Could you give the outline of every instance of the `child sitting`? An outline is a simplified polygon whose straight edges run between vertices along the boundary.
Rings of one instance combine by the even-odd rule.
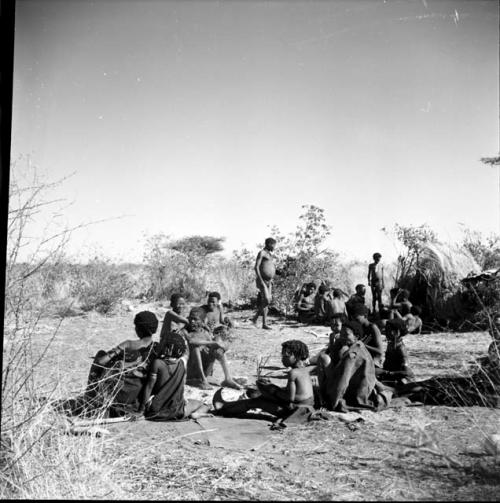
[[[165,315],[162,328],[160,334],[160,343],[159,350],[161,355],[167,337],[172,333],[180,330],[188,324],[188,319],[182,315],[186,305],[185,300],[180,293],[173,293],[170,299],[171,310],[168,310]]]
[[[346,318],[347,316],[346,304],[342,297],[345,294],[338,288],[334,288],[332,294],[333,297],[331,303],[332,311],[332,315],[343,314]]]
[[[377,372],[378,379],[384,383],[391,386],[395,386],[408,383],[408,379],[414,377],[413,373],[409,367],[408,356],[405,346],[402,339],[407,327],[404,321],[400,319],[388,320],[386,327],[386,337],[388,342],[382,371]]]
[[[207,304],[201,306],[206,313],[205,323],[212,332],[216,327],[221,326],[225,326],[232,329],[233,324],[229,318],[224,315],[223,307],[220,301],[221,297],[219,292],[214,291],[209,293],[207,299]]]
[[[300,293],[296,305],[296,309],[298,316],[298,321],[302,323],[309,323],[313,321],[315,315],[314,311],[316,292],[316,287],[315,283],[311,282],[306,284],[305,284]]]
[[[177,333],[170,333],[165,340],[164,354],[159,358],[155,359],[151,365],[140,411],[144,411],[147,419],[154,421],[162,421],[186,419],[190,417],[195,419],[204,416],[208,411],[210,407],[197,400],[184,400],[184,387],[189,353],[187,344],[183,336]]]
[[[306,366],[306,361],[309,356],[308,346],[299,340],[290,340],[282,343],[282,362],[285,367],[291,367],[286,387],[282,388],[273,384],[267,379],[259,379],[256,384],[260,393],[257,397],[229,402],[223,401],[220,389],[215,394],[213,400],[214,413],[228,417],[240,416],[252,409],[260,409],[278,417],[287,417],[299,407],[314,407],[313,388],[309,371]]]
[[[219,361],[222,367],[225,378],[221,385],[240,390],[240,386],[232,379],[225,355],[228,344],[219,337],[215,338],[204,323],[206,315],[205,310],[198,307],[191,310],[188,317],[188,326],[180,331],[188,342],[190,354],[188,362],[187,374],[187,378],[191,380],[198,380],[200,388],[205,390],[212,389],[207,379],[207,375],[212,376],[214,361]]]

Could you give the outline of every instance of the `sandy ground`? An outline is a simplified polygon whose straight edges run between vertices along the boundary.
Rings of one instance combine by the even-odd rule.
[[[245,428],[220,418],[207,423],[172,424],[142,421],[110,426],[105,440],[108,452],[124,462],[116,463],[115,475],[130,499],[287,499],[402,500],[429,499],[452,500],[497,500],[500,493],[500,463],[483,451],[484,435],[500,430],[500,411],[477,407],[462,408],[425,406],[390,409],[378,413],[363,412],[363,421],[348,424],[341,421],[322,421],[271,432],[269,421],[260,421],[258,426]],[[65,320],[39,373],[39,378],[50,390],[55,378],[76,394],[85,384],[91,359],[98,349],[108,349],[125,339],[134,337],[133,312],[124,312],[108,317],[95,314]],[[273,331],[263,331],[250,323],[251,311],[229,313],[236,322],[235,339],[227,355],[233,375],[255,382],[258,358],[269,357],[267,365],[280,365],[280,344],[287,339],[300,339],[307,343],[312,354],[327,343],[328,327],[302,326],[295,322],[273,319]],[[464,334],[445,333],[407,336],[406,343],[416,378],[448,374],[464,374],[468,363],[485,354],[489,341],[488,333],[475,332]],[[45,320],[40,326],[36,344],[40,349],[53,328],[55,321]],[[203,391],[188,386],[187,395],[209,401],[214,391]],[[151,309],[162,319],[167,307],[156,304],[135,306],[136,310]],[[204,428],[223,433],[225,439],[213,437],[198,432]],[[225,397],[235,399],[240,393],[227,390]],[[236,439],[246,431],[248,438],[240,444]],[[215,378],[222,379],[221,369],[216,365]],[[416,448],[424,441],[428,442],[425,448]]]

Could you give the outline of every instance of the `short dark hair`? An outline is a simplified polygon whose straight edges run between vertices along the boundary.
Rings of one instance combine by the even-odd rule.
[[[211,292],[209,292],[207,298],[217,298],[219,301],[221,298],[221,296],[219,292],[215,291]]]
[[[169,333],[166,339],[164,351],[162,357],[179,358],[186,352],[187,344],[183,336],[175,332]]]
[[[345,321],[347,322],[343,323],[342,329],[348,329],[352,330],[355,336],[359,338],[363,335],[363,328],[362,326],[359,322],[355,321]]]
[[[156,332],[159,323],[157,318],[155,314],[150,311],[140,311],[134,318],[134,323],[138,337],[142,339],[143,338],[148,337],[152,335]]]
[[[183,298],[183,295],[180,293],[173,293],[170,298],[170,304],[173,305],[177,303],[180,298]]]
[[[410,310],[410,313],[417,316],[421,316],[422,310],[419,306],[413,305],[412,306]]]
[[[334,288],[333,291],[333,297],[338,298],[340,298],[342,294],[342,291],[338,288]]]
[[[378,258],[380,258],[383,256],[379,253],[377,252],[373,254],[373,258],[374,260]]]
[[[357,293],[358,289],[362,288],[366,288],[364,284],[358,284],[355,286],[355,290]]]
[[[408,299],[410,294],[409,290],[405,289],[400,289],[399,293],[404,297],[402,298],[404,298]]]
[[[196,315],[203,321],[205,320],[207,312],[201,307],[193,307],[190,311],[188,317],[191,317],[192,315]]]
[[[389,320],[390,318],[391,310],[385,307],[380,309],[379,313],[382,320]]]
[[[265,239],[265,244],[266,246],[270,244],[275,244],[277,243],[275,239],[271,237],[269,237]]]
[[[293,355],[299,360],[305,360],[309,357],[309,353],[308,346],[303,342],[299,340],[289,340],[282,343],[282,352]]]
[[[395,318],[397,319],[391,319],[387,321],[386,326],[386,331],[389,330],[396,330],[402,333],[406,331],[406,326],[405,322],[401,319]]]

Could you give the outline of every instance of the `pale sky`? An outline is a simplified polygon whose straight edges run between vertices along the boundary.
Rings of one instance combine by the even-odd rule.
[[[445,239],[458,237],[459,222],[484,233],[499,232],[499,188],[496,170],[480,163],[478,158],[499,152],[498,1],[465,0],[197,1],[75,1],[17,0],[16,16],[12,156],[27,155],[52,180],[74,173],[59,192],[74,203],[65,213],[68,225],[114,217],[124,217],[77,231],[67,251],[83,259],[97,249],[115,259],[141,261],[145,236],[161,232],[177,237],[195,234],[225,236],[227,251],[246,245],[252,249],[269,235],[269,226],[277,224],[284,233],[295,229],[303,203],[323,207],[333,232],[329,244],[350,258],[370,259],[374,250],[390,256],[394,249],[379,228],[395,224],[429,224]]]

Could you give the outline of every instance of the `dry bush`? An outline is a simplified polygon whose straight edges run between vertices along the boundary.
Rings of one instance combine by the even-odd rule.
[[[48,183],[41,179],[28,161],[24,165],[12,165],[8,221],[6,281],[1,408],[1,455],[0,459],[1,497],[34,499],[49,498],[103,497],[115,489],[107,476],[112,466],[104,457],[102,441],[94,438],[77,440],[64,435],[63,420],[51,409],[51,403],[62,396],[66,390],[61,388],[57,368],[52,368],[47,380],[42,381],[42,363],[51,350],[51,346],[58,333],[62,319],[46,340],[39,339],[40,322],[49,312],[50,301],[43,297],[51,289],[50,268],[59,266],[64,256],[64,248],[70,237],[72,229],[60,225],[57,217],[61,215],[60,200],[49,199],[50,192],[61,182]],[[41,210],[54,207],[54,214],[46,227],[37,226],[37,218]],[[22,250],[28,250],[22,258]]]
[[[85,265],[81,265],[75,269],[72,279],[71,290],[71,295],[77,299],[79,307],[84,311],[95,311],[103,314],[107,314],[122,300],[129,296],[132,290],[132,284],[126,273],[122,272],[108,260],[96,257]]]

